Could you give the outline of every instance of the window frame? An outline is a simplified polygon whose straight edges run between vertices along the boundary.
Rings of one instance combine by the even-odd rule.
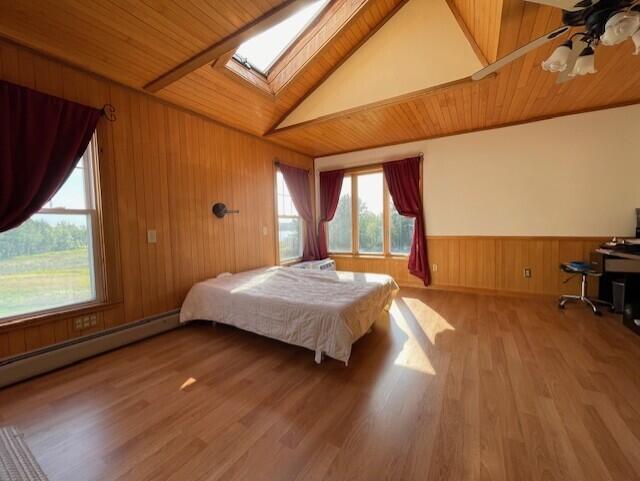
[[[238,53],[236,48],[231,57],[238,65],[247,70],[255,73],[264,79],[268,79],[272,69],[287,53],[311,28],[322,16],[322,15],[331,4],[331,0],[317,0],[323,3],[320,7],[316,14],[307,21],[300,30],[286,45],[268,65],[264,71],[255,66],[248,58]],[[290,17],[287,17],[281,21],[283,22]],[[276,24],[271,27],[274,27],[278,24]]]
[[[0,326],[68,312],[73,312],[101,305],[105,300],[105,281],[106,277],[104,269],[104,244],[102,222],[98,160],[99,150],[96,129],[86,149],[90,153],[84,160],[83,176],[84,188],[87,204],[83,209],[74,208],[46,207],[48,203],[32,215],[78,215],[87,216],[89,224],[88,234],[89,238],[88,248],[91,260],[89,267],[90,271],[92,291],[94,295],[92,299],[86,301],[67,304],[46,309],[36,310],[0,318]]]
[[[274,201],[275,227],[276,261],[277,265],[289,265],[301,262],[303,258],[304,248],[306,237],[306,225],[304,219],[298,214],[297,216],[285,214],[281,216],[279,209],[278,174],[282,175],[278,166],[274,165]],[[299,219],[300,239],[300,256],[293,258],[288,258],[282,259],[280,256],[280,231],[279,227],[281,218],[290,219]],[[286,182],[283,175],[283,182],[286,186]]]
[[[383,172],[382,164],[374,164],[345,170],[345,181],[349,176],[351,181],[352,223],[352,247],[351,251],[333,251],[329,249],[328,254],[332,256],[343,256],[379,258],[399,258],[404,259],[408,258],[409,253],[395,253],[391,252],[391,206],[392,201],[387,182]],[[359,240],[359,222],[358,199],[358,177],[362,175],[372,174],[373,173],[383,173],[383,253],[368,253],[360,252]],[[420,194],[422,197],[422,161],[420,164]],[[326,229],[327,245],[329,248],[329,232],[331,228],[329,221]]]

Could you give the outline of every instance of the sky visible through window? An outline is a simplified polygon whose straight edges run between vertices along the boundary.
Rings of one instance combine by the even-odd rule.
[[[326,4],[328,0],[317,0],[280,23],[244,42],[236,51],[236,55],[246,58],[253,68],[265,74],[276,60],[323,8]]]
[[[42,208],[71,209],[84,209],[88,208],[85,195],[84,174],[84,157],[82,157],[65,183],[49,202],[47,202]],[[48,223],[54,224],[59,221],[54,217],[42,216],[42,220]],[[66,220],[67,222],[76,223],[76,218],[70,216]]]

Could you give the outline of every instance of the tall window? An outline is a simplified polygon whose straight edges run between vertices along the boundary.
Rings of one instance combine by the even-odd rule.
[[[352,199],[351,176],[345,176],[343,181],[338,204],[334,217],[328,224],[328,247],[330,252],[345,253],[352,251]]]
[[[303,220],[299,215],[294,205],[289,191],[283,177],[282,173],[278,170],[277,175],[277,198],[278,220],[279,252],[280,262],[282,263],[302,258],[303,248]]]
[[[94,229],[97,223],[93,169],[94,163],[93,141],[66,182],[50,201],[43,206],[41,210],[20,226],[0,235],[0,320],[93,301],[98,297],[96,285],[94,243]]]
[[[366,255],[387,255],[406,256],[410,252],[414,228],[414,219],[400,215],[397,211],[387,188],[382,170],[375,170],[366,172],[349,174],[344,177],[338,205],[334,218],[328,225],[328,248],[331,253],[348,253]]]

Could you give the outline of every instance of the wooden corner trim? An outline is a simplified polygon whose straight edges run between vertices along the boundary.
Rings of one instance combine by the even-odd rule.
[[[481,48],[479,46],[475,38],[469,29],[464,20],[453,0],[446,0],[446,2],[466,38],[473,50],[476,56],[482,65],[484,67],[488,66],[489,62]]]

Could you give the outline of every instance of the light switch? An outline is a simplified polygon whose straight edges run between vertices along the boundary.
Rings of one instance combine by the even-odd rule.
[[[147,237],[148,243],[156,243],[157,241],[157,237],[156,230],[148,230],[147,233]]]

